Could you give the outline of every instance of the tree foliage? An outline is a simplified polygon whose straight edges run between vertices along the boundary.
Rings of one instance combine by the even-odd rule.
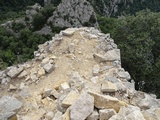
[[[27,61],[29,59],[33,58],[33,52],[38,49],[38,45],[43,43],[49,39],[52,38],[44,35],[34,34],[33,34],[31,30],[27,29],[28,28],[21,29],[20,33],[18,34],[21,34],[17,37],[12,34],[5,29],[1,27],[0,28],[0,69],[3,69],[8,66],[19,63]]]
[[[159,97],[160,95],[160,84],[156,84],[160,82],[160,59],[159,61],[160,55],[160,35],[159,37],[160,31],[160,13],[155,13],[148,11],[150,10],[146,10],[144,11],[139,12],[134,16],[129,16],[118,19],[116,27],[114,29],[113,37],[119,48],[121,49],[122,65],[125,69],[129,71],[132,77],[135,81],[137,90],[142,90],[148,92],[156,93]]]

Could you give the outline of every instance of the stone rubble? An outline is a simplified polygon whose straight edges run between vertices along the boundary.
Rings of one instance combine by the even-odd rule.
[[[0,72],[0,119],[4,120],[14,118],[18,120],[160,120],[160,101],[155,95],[151,95],[140,91],[136,91],[134,83],[129,73],[121,67],[120,51],[115,43],[113,39],[111,39],[109,34],[104,34],[94,28],[88,28],[85,27],[81,28],[70,28],[60,32],[60,34],[56,34],[50,41],[38,46],[38,50],[34,52],[35,58],[27,62],[20,65],[9,67],[7,69]]]

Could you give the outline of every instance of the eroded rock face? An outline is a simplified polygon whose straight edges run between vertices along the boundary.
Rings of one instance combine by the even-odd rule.
[[[48,23],[52,23],[52,25],[62,27],[76,27],[87,26],[91,26],[98,27],[97,22],[93,7],[90,4],[90,3],[85,0],[62,0],[62,1],[57,8],[57,9],[54,13],[53,11],[53,16],[48,19]]]

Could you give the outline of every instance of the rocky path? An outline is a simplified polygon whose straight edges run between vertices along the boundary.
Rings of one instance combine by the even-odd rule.
[[[10,67],[5,70],[0,72],[0,96],[1,94],[0,103],[0,120],[77,120],[160,120],[160,102],[154,95],[150,95],[143,92],[137,91],[134,88],[134,82],[128,82],[132,80],[128,72],[124,70],[121,66],[120,51],[115,43],[113,39],[111,39],[109,34],[104,34],[93,28],[70,28],[61,32],[53,37],[52,40],[40,45],[38,51],[34,51],[35,58],[29,62],[19,65]]]

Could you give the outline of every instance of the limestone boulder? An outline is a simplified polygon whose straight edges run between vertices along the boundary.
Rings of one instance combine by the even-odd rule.
[[[93,70],[92,69],[93,76],[98,76],[100,70],[100,66],[97,64],[98,65],[94,65]]]
[[[16,110],[20,109],[22,107],[22,103],[20,101],[13,97],[8,96],[4,96],[0,98],[0,120],[5,120],[15,114],[16,114]]]
[[[12,78],[16,77],[18,74],[22,72],[24,68],[22,67],[13,67],[8,71],[7,75]]]
[[[91,92],[88,92],[90,95],[94,97],[94,106],[99,109],[114,109],[117,113],[122,106],[127,106],[127,104],[125,102],[121,101],[116,98],[106,95],[102,95],[94,92],[89,91]]]
[[[132,97],[131,95],[130,103],[133,105],[138,106],[143,109],[149,109],[153,107],[158,108],[160,107],[160,102],[155,98],[151,96],[150,95],[143,92],[137,91],[137,93],[136,91]]]
[[[109,120],[125,120],[123,119],[130,120],[145,120],[145,119],[142,114],[139,108],[137,107],[131,106],[127,106],[129,107],[121,107],[120,112],[119,110],[118,114],[115,115],[110,118]]]
[[[84,120],[93,112],[94,108],[94,98],[90,95],[86,93],[82,94],[78,100],[73,104],[72,105],[70,108],[70,119],[73,120]]]

